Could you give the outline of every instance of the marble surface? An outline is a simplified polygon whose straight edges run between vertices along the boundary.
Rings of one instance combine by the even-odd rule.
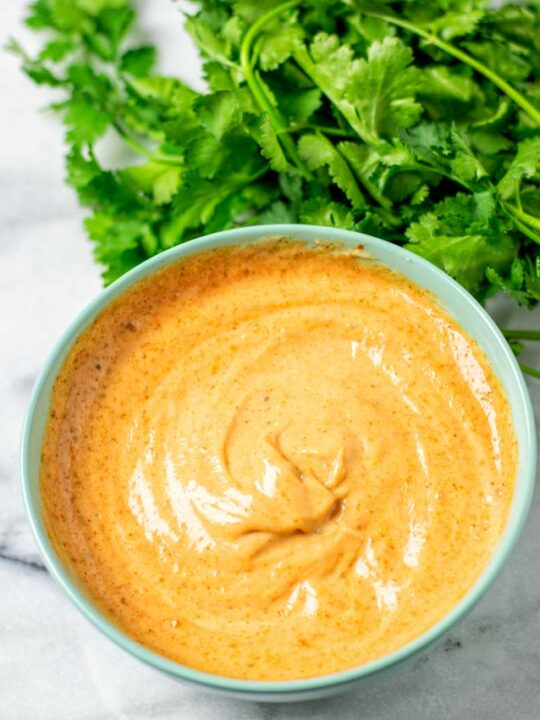
[[[18,461],[18,449],[21,425],[32,384],[53,343],[69,321],[100,289],[99,275],[81,227],[82,214],[71,191],[63,186],[62,132],[55,118],[42,111],[47,96],[19,74],[16,61],[0,53],[0,260],[3,278],[0,284],[0,634],[0,720],[108,720],[112,718],[138,720],[204,720],[212,718],[256,720],[310,718],[427,720],[436,717],[452,720],[473,717],[477,720],[533,720],[540,717],[540,502],[537,492],[526,529],[507,567],[480,605],[437,649],[411,669],[378,686],[325,701],[276,706],[225,700],[182,686],[145,667],[112,645],[82,618],[45,571],[29,531],[22,508]],[[140,4],[146,31],[163,46],[162,68],[200,85],[197,56],[181,29],[179,7],[168,0],[143,0]],[[19,29],[24,1],[4,0],[0,5],[0,34],[22,36],[31,47],[33,39]],[[497,302],[492,309],[496,317],[508,326],[540,326],[540,314],[515,311],[508,303]],[[540,381],[529,382],[536,409],[540,414]],[[528,357],[540,364],[539,353]]]

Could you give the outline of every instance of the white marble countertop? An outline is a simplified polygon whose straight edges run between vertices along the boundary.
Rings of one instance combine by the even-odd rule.
[[[46,572],[30,534],[22,508],[18,462],[18,447],[22,420],[32,384],[56,337],[100,288],[99,276],[81,226],[82,214],[71,191],[63,185],[62,131],[55,118],[41,111],[47,98],[18,72],[15,58],[0,54],[0,259],[3,279],[0,284],[0,344],[1,354],[0,403],[0,720],[168,720],[245,719],[255,720],[311,718],[428,720],[437,717],[447,720],[536,720],[540,715],[540,498],[537,492],[526,529],[504,572],[478,607],[438,648],[412,668],[382,684],[330,700],[279,706],[231,701],[185,687],[138,663],[103,637],[80,616]],[[178,7],[167,0],[140,0],[142,14],[147,31],[165,48],[161,67],[199,85],[197,56],[182,31]],[[19,29],[24,0],[4,0],[0,5],[0,33],[32,39]],[[508,325],[539,327],[540,314],[515,311],[508,303],[498,302],[493,312]],[[539,418],[540,414],[540,381],[528,382]]]

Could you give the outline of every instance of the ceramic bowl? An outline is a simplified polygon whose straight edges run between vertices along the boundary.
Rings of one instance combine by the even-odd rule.
[[[47,568],[79,610],[111,640],[140,660],[179,680],[212,690],[250,700],[279,701],[310,699],[331,695],[384,676],[416,658],[437,642],[459,621],[467,615],[490,586],[506,561],[522,529],[530,503],[535,475],[536,452],[534,418],[527,389],[517,362],[502,334],[489,316],[470,294],[437,267],[401,247],[366,235],[334,228],[300,225],[269,225],[249,227],[211,234],[175,247],[142,263],[100,293],[74,320],[59,340],[42,370],[34,388],[24,427],[22,446],[22,473],[25,504],[30,524]],[[306,679],[286,681],[249,681],[205,673],[169,660],[137,643],[104,617],[54,550],[45,529],[39,487],[39,469],[42,439],[48,414],[52,386],[67,354],[79,336],[114,299],[135,283],[176,260],[208,249],[284,235],[308,242],[319,240],[342,243],[347,246],[364,245],[366,251],[385,265],[401,273],[433,293],[444,307],[484,350],[508,397],[519,444],[518,470],[513,499],[506,528],[483,572],[464,598],[438,623],[403,647],[374,661],[339,673]]]

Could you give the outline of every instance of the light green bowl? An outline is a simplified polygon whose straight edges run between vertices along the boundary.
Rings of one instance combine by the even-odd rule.
[[[241,698],[268,701],[282,701],[318,698],[340,692],[383,675],[416,658],[435,643],[472,609],[491,584],[503,566],[521,531],[529,508],[535,476],[536,452],[534,417],[527,389],[517,362],[500,331],[482,307],[459,285],[435,266],[402,248],[366,235],[332,228],[301,225],[268,225],[220,232],[188,242],[148,260],[125,275],[99,294],[70,325],[54,348],[35,385],[24,427],[22,443],[22,475],[24,498],[30,524],[48,570],[83,614],[110,639],[137,658],[179,680]],[[39,471],[42,439],[48,414],[52,386],[67,354],[79,336],[111,301],[141,279],[176,260],[211,248],[254,241],[276,235],[286,235],[308,242],[319,240],[337,242],[353,247],[362,243],[367,251],[385,265],[401,273],[436,295],[447,310],[483,349],[503,385],[510,403],[519,447],[518,471],[514,496],[506,529],[499,542],[488,565],[465,597],[439,622],[410,643],[379,659],[346,671],[315,678],[278,682],[241,680],[204,673],[169,660],[135,642],[103,616],[52,547],[45,528],[39,486]]]

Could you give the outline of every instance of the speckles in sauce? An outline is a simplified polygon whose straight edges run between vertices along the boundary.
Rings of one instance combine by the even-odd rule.
[[[139,642],[174,660],[209,672],[254,679],[282,679],[314,676],[359,665],[400,647],[433,625],[465,594],[486,563],[506,523],[516,468],[516,444],[506,398],[482,352],[425,291],[361,255],[274,241],[246,247],[215,250],[178,263],[137,284],[103,312],[72,349],[56,383],[43,448],[41,480],[47,526],[53,542],[106,614]]]

